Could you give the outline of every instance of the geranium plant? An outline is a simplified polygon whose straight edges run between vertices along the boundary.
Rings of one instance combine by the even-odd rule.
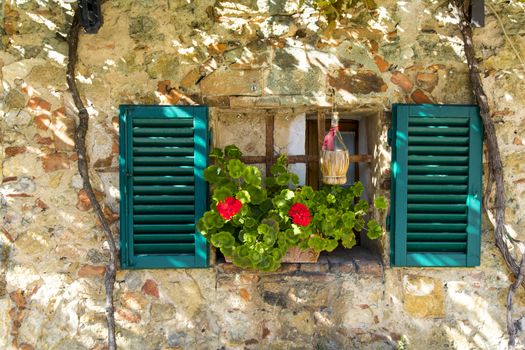
[[[230,145],[223,150],[215,148],[209,155],[215,162],[205,170],[204,176],[212,188],[210,210],[206,212],[198,223],[197,228],[208,240],[214,246],[220,249],[223,254],[231,258],[234,264],[243,268],[253,268],[264,271],[272,271],[278,268],[289,247],[297,246],[303,249],[311,248],[319,252],[324,250],[331,251],[337,247],[340,241],[347,249],[355,245],[354,230],[359,231],[367,226],[369,238],[377,238],[383,233],[379,224],[372,219],[366,225],[364,217],[368,212],[368,203],[363,200],[355,201],[363,193],[363,187],[359,182],[346,189],[334,185],[315,192],[310,186],[298,187],[299,179],[297,175],[289,172],[286,155],[279,156],[264,181],[259,168],[245,164],[240,160],[242,153],[236,146]],[[374,203],[378,209],[386,209],[386,201],[382,197]]]

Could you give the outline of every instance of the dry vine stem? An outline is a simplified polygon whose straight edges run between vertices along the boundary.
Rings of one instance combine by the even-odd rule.
[[[108,222],[104,215],[101,207],[95,196],[90,180],[87,154],[85,142],[89,121],[89,115],[87,110],[84,105],[77,88],[75,78],[75,68],[77,60],[77,50],[79,38],[80,26],[79,14],[77,9],[74,15],[68,37],[68,48],[67,83],[77,109],[79,118],[75,133],[75,146],[78,157],[78,168],[83,183],[83,187],[98,218],[102,226],[107,241],[109,245],[109,258],[106,268],[104,280],[106,295],[106,315],[108,330],[108,346],[109,350],[116,350],[114,310],[113,293],[116,274],[116,263],[117,251],[114,238]]]
[[[505,194],[502,167],[502,163],[495,128],[490,113],[487,96],[484,91],[483,85],[480,74],[479,63],[475,55],[472,37],[472,29],[468,12],[470,1],[454,0],[450,0],[459,18],[459,26],[464,44],[464,48],[465,54],[469,68],[469,74],[474,95],[480,108],[480,114],[483,121],[485,132],[485,139],[488,153],[489,173],[486,193],[488,194],[495,183],[495,209],[496,213],[495,218],[494,232],[497,247],[499,248],[508,267],[514,276],[515,280],[510,287],[507,297],[507,329],[509,337],[509,349],[514,349],[517,330],[516,324],[512,318],[513,296],[520,284],[523,284],[525,269],[525,260],[523,256],[519,265],[511,254],[509,247],[506,241],[507,233],[504,225],[505,221]],[[488,211],[486,205],[484,210]]]

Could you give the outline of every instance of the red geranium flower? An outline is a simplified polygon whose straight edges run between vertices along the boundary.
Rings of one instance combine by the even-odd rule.
[[[225,219],[225,220],[229,220],[241,210],[242,204],[240,201],[233,197],[228,197],[223,201],[219,201],[217,205],[217,209],[219,213],[219,215]]]
[[[299,203],[294,203],[291,207],[289,211],[289,215],[292,219],[292,222],[297,225],[305,227],[309,225],[312,219],[311,214],[307,207],[303,204]]]

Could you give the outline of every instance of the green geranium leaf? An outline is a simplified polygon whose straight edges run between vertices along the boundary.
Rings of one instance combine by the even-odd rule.
[[[354,210],[355,211],[357,215],[359,211],[360,212],[359,215],[363,215],[367,213],[369,208],[369,205],[367,201],[362,199],[355,205]]]
[[[232,178],[237,179],[241,177],[246,167],[244,163],[237,159],[232,159],[228,161],[228,165],[227,166],[229,173]]]
[[[279,231],[279,225],[278,221],[274,218],[273,217],[269,217],[262,220],[261,223],[269,226],[274,233],[280,232]]]
[[[374,207],[381,210],[386,210],[387,208],[387,201],[385,197],[383,196],[378,196],[374,201]]]
[[[326,240],[318,236],[313,236],[315,237],[311,237],[308,241],[308,247],[309,247],[319,252],[325,249],[326,245]]]
[[[233,247],[235,243],[235,239],[231,233],[226,231],[223,231],[216,233],[211,236],[211,242],[213,246],[221,248],[223,247],[225,248],[229,248]]]
[[[357,218],[356,221],[354,228],[356,231],[360,231],[364,228],[365,224],[365,220],[362,218]]]
[[[274,230],[268,225],[266,224],[260,224],[257,228],[258,233],[262,235],[264,235]]]
[[[338,244],[338,240],[332,239],[325,241],[325,246],[324,250],[331,252],[337,248]]]
[[[376,220],[370,220],[367,225],[368,230],[367,235],[370,239],[376,239],[382,236],[383,232],[382,227],[378,224]]]
[[[336,226],[335,221],[332,221],[324,220],[321,225],[322,229],[322,232],[326,235],[336,228]]]
[[[207,229],[206,228],[204,224],[203,217],[201,217],[197,223],[196,227],[198,232],[199,232],[204,236],[206,237],[209,233],[210,231]]]
[[[226,156],[232,159],[238,159],[242,157],[242,153],[238,147],[234,145],[229,145],[225,147],[224,152]]]
[[[253,166],[247,166],[244,170],[243,175],[244,181],[248,184],[257,187],[261,186],[262,179],[260,170],[257,167]]]
[[[253,244],[256,242],[258,234],[256,231],[250,230],[252,231],[243,231],[242,240],[244,242],[248,244]]]
[[[285,189],[281,191],[280,195],[284,197],[284,199],[289,200],[293,199],[295,195],[296,194],[292,191],[288,189]]]
[[[315,193],[312,187],[308,186],[304,186],[301,188],[301,192],[300,192],[303,197],[303,198],[308,199],[312,199],[315,195]]]
[[[334,195],[330,193],[326,197],[327,202],[331,204],[332,204],[336,202],[336,198],[335,195]]]
[[[219,181],[224,178],[224,174],[222,172],[221,168],[215,165],[214,165],[207,167],[204,171],[204,176],[205,180],[213,184],[217,183]]]
[[[290,175],[290,179],[291,183],[295,186],[298,186],[299,184],[299,176],[297,174],[291,173]]]
[[[286,167],[283,165],[276,163],[277,164],[272,165],[270,169],[271,174],[272,174],[275,176],[277,176],[283,173],[286,173],[287,171]]]
[[[265,183],[267,187],[272,187],[276,185],[276,181],[274,177],[266,177],[265,179]]]
[[[351,231],[349,232],[351,233],[343,237],[342,241],[342,245],[346,248],[348,249],[351,248],[356,245],[357,242],[356,241],[355,234]]]
[[[251,250],[250,253],[249,257],[253,265],[256,265],[262,260],[263,256],[261,253],[255,250]]]
[[[231,247],[221,247],[220,250],[223,254],[224,256],[231,257],[233,254],[233,249],[235,248]]]
[[[350,230],[354,228],[356,221],[356,217],[354,212],[345,212],[341,217],[343,224],[343,225],[345,228]]]
[[[233,263],[237,266],[241,267],[242,268],[249,268],[253,266],[253,265],[250,258],[250,248],[244,245],[237,247],[233,250],[232,259]]]
[[[276,183],[281,186],[287,185],[290,180],[290,175],[286,173],[283,173],[276,177]]]
[[[353,192],[355,197],[360,197],[362,194],[364,190],[364,187],[361,182],[357,181],[359,182],[355,182],[351,187],[351,188]]]
[[[273,271],[277,269],[279,265],[279,262],[274,259],[272,255],[266,255],[262,257],[262,259],[257,263],[256,267],[262,271]]]
[[[280,210],[281,214],[287,216],[288,210],[291,204],[291,200],[293,199],[295,195],[294,192],[287,189],[283,190],[281,193],[273,198],[272,201],[274,207]]]
[[[247,217],[244,222],[244,226],[247,228],[251,229],[256,227],[257,226],[257,222],[254,218],[250,217]]]
[[[229,186],[225,186],[217,188],[216,188],[213,193],[213,194],[212,198],[218,202],[218,201],[222,201],[229,197],[233,195],[233,193]]]
[[[224,220],[217,212],[213,211],[206,211],[202,218],[202,221],[204,229],[209,230],[216,229],[220,228],[224,226]]]
[[[209,157],[211,158],[222,159],[223,157],[223,151],[219,148],[214,148],[211,152],[210,150]]]
[[[240,190],[236,195],[236,197],[241,203],[245,204],[246,203],[250,203],[251,197],[249,192],[245,190]]]
[[[277,239],[277,235],[275,231],[271,230],[270,229],[263,237],[263,242],[266,246],[271,247],[274,245]]]
[[[267,198],[267,191],[264,189],[251,186],[249,186],[247,190],[249,192],[251,200],[251,203],[255,205],[259,205],[264,202]]]

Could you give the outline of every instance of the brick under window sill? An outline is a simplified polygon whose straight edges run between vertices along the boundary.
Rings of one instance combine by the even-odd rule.
[[[378,256],[366,249],[361,247],[356,247],[349,250],[340,249],[330,253],[322,253],[317,263],[283,263],[280,269],[274,272],[257,272],[266,275],[288,275],[292,276],[311,275],[332,275],[355,274],[373,277],[382,277],[383,273],[383,266]],[[216,270],[218,274],[230,274],[253,273],[254,271],[239,268],[230,263],[222,262],[216,262]]]

